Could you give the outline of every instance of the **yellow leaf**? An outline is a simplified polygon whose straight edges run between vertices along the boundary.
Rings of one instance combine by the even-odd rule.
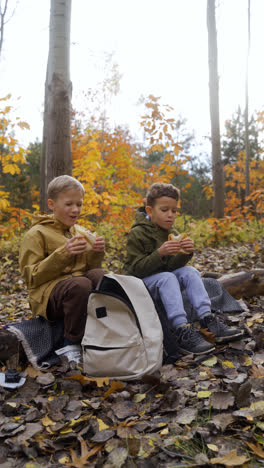
[[[207,444],[207,447],[211,450],[217,452],[219,451],[219,449],[216,445],[212,444]]]
[[[68,456],[65,456],[61,457],[59,460],[58,458],[58,462],[62,465],[66,464],[70,462],[70,458]]]
[[[197,393],[197,397],[200,398],[208,398],[211,394],[213,392],[209,391],[200,391]]]
[[[217,364],[218,361],[216,356],[212,356],[212,357],[202,362],[202,365],[208,367],[212,367],[216,364]]]
[[[52,420],[46,415],[45,417],[41,419],[42,424],[46,427],[49,426],[57,425],[55,424],[57,423]]]
[[[226,368],[233,368],[235,367],[233,363],[230,361],[223,361],[222,364],[223,367]]]
[[[168,427],[160,431],[160,435],[166,435],[170,432],[169,431]]]
[[[244,362],[244,366],[245,366],[247,367],[252,365],[253,363],[252,359],[248,356],[246,356]]]
[[[97,418],[99,429],[99,431],[101,431],[109,428],[109,426],[104,423],[101,419]]]
[[[135,394],[133,398],[133,402],[136,403],[140,402],[141,401],[146,398],[146,394]]]

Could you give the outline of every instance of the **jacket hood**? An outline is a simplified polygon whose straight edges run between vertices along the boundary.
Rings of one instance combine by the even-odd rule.
[[[64,230],[68,230],[70,228],[59,221],[59,220],[54,217],[53,212],[52,214],[48,214],[44,212],[37,212],[33,214],[32,221],[32,226],[41,225],[52,225],[56,228],[59,228]]]
[[[165,232],[166,230],[157,225],[151,221],[147,214],[144,206],[143,206],[139,208],[138,208],[135,216],[135,220],[131,228],[132,229],[137,226],[144,226],[144,229],[148,230],[150,232],[154,232],[161,231]],[[167,231],[168,233],[173,232],[174,232],[174,229],[171,229]]]

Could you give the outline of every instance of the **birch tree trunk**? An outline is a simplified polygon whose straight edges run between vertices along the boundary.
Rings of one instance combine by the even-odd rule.
[[[246,204],[248,204],[247,198],[250,194],[250,168],[249,170],[250,165],[249,142],[249,130],[248,107],[248,100],[249,102],[248,93],[248,71],[249,67],[250,45],[250,0],[248,0],[248,40],[247,61],[246,70],[245,93],[245,188]]]
[[[214,216],[220,218],[224,216],[224,177],[221,156],[220,131],[219,116],[219,89],[218,66],[217,34],[216,30],[215,11],[215,0],[207,0],[207,18],[208,40],[208,52],[209,74],[209,87],[210,107],[211,129],[212,153],[212,171],[214,191]]]
[[[54,177],[65,174],[72,175],[72,169],[71,120],[71,103],[72,87],[70,79],[70,30],[71,8],[71,0],[51,0],[49,36],[49,50],[45,89],[45,94],[43,136],[40,173],[41,177],[40,198],[40,209],[46,211],[47,209],[47,185]]]

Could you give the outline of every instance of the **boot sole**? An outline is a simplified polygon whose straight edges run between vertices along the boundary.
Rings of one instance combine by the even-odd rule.
[[[211,353],[213,350],[214,352],[216,348],[214,347],[210,348],[210,349],[198,352],[195,352],[183,349],[184,348],[179,347],[179,351],[182,352],[182,353],[188,355],[186,354],[201,355]]]
[[[225,337],[214,337],[215,342],[218,344],[234,341],[239,339],[243,337],[244,333],[239,333],[239,334],[227,336]]]

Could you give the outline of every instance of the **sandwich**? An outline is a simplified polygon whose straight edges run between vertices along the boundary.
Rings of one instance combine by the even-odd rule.
[[[91,231],[85,229],[78,226],[79,227],[75,227],[75,235],[78,235],[84,237],[87,242],[87,246],[86,248],[87,250],[91,250],[92,249],[97,236],[97,234],[96,232],[92,233]]]
[[[184,239],[188,238],[188,235],[185,233],[184,233],[177,235],[177,236],[171,233],[171,234],[168,235],[168,239],[169,241],[172,240],[180,242]],[[189,255],[190,254],[183,249],[181,249],[176,253],[181,253]]]

